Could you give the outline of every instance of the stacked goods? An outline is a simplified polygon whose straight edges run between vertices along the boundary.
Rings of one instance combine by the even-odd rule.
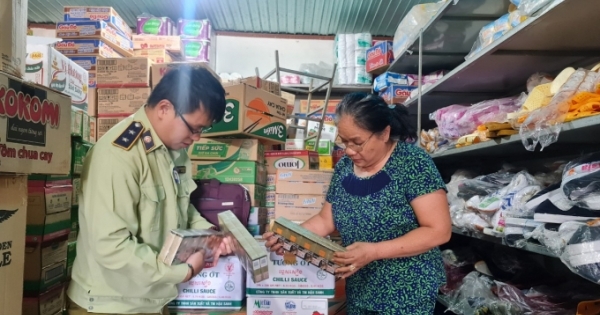
[[[132,30],[112,7],[90,7],[64,6],[64,21],[57,23],[57,37],[62,38],[62,42],[56,44],[56,49],[88,71],[89,81],[88,85],[87,112],[90,122],[84,121],[85,129],[89,124],[91,132],[89,141],[94,142],[99,138],[98,131],[98,110],[97,77],[98,60],[105,58],[112,58],[131,57],[133,53]]]
[[[266,172],[264,146],[258,139],[233,139],[203,138],[193,143],[188,150],[188,154],[192,162],[192,177],[197,180],[206,180],[215,179],[224,184],[239,184],[247,191],[250,198],[250,213],[247,228],[254,235],[262,235],[266,230],[268,223],[266,204]]]
[[[25,64],[23,61],[26,54],[26,47],[27,22],[28,2],[19,0],[5,0],[0,3],[0,28],[3,32],[0,32],[0,70],[11,75],[21,78],[25,72]]]
[[[82,137],[87,141],[90,141],[90,112],[92,116],[95,111],[95,106],[94,102],[89,102],[88,89],[88,73],[85,69],[56,50],[56,49],[50,46],[59,39],[52,39],[28,36],[26,49],[27,53],[26,64],[26,71],[24,75],[24,79],[53,89],[63,93],[71,97],[71,103],[72,107],[71,116],[71,134]]]
[[[367,49],[366,54],[366,72],[373,74],[380,74],[384,72],[394,60],[393,49],[393,45],[391,41],[377,41],[371,48]]]
[[[372,78],[371,74],[367,72],[366,68],[367,58],[367,51],[371,46],[372,41],[371,34],[365,33],[358,34],[337,34],[335,40],[335,53],[337,58],[338,70],[338,79],[340,85],[370,85],[372,82]]]
[[[324,204],[333,173],[326,171],[294,170],[287,169],[278,169],[276,174],[275,191],[275,209],[274,213],[275,219],[282,217],[298,223],[304,222],[320,212]]]
[[[179,41],[176,31],[176,27],[173,21],[167,17],[156,17],[144,14],[137,17],[137,34],[134,38],[139,45],[135,46],[134,55],[138,57],[147,57],[154,63],[169,63],[177,59],[180,48],[177,44]],[[153,39],[147,36],[160,36],[164,41],[164,46],[157,45]],[[144,45],[142,39],[147,40]],[[140,35],[147,35],[145,36],[139,36]]]
[[[373,88],[388,104],[403,104],[412,98],[416,96],[418,83],[418,75],[412,74],[401,74],[390,72],[385,72],[374,79]],[[443,71],[437,71],[423,76],[421,80],[422,88],[423,89],[435,83],[443,77],[444,73]]]
[[[119,122],[134,113],[144,105],[150,95],[151,91],[150,85],[151,81],[150,71],[152,63],[148,58],[140,57],[131,57],[129,58],[111,58],[101,59],[97,61],[98,112],[97,125],[97,134],[98,138],[102,137],[107,131]]]

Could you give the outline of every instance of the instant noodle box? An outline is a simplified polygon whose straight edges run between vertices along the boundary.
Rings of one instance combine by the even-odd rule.
[[[26,83],[15,77],[0,72],[0,172],[18,173],[57,174],[68,174],[70,170],[71,158],[70,136],[71,126],[71,101],[70,97],[45,87],[38,85]]]
[[[214,125],[202,134],[207,137],[228,136],[238,135],[247,137],[248,136],[273,142],[284,143],[287,137],[285,117],[286,119],[287,102],[284,98],[245,84],[225,87],[226,97],[226,110],[222,121]]]

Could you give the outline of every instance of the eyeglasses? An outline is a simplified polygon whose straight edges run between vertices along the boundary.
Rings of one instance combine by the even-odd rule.
[[[193,135],[200,135],[204,131],[206,127],[202,127],[202,128],[196,130],[192,128],[190,124],[186,121],[182,114],[177,111],[177,114],[181,119],[192,134]]]
[[[366,141],[359,145],[350,143],[347,143],[347,141],[342,141],[340,137],[338,135],[336,142],[337,145],[341,148],[345,150],[350,149],[355,152],[359,153],[363,151],[364,147],[372,137],[374,134],[373,132],[367,139]]]

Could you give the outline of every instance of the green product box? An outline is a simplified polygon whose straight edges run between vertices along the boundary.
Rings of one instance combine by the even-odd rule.
[[[76,139],[73,139],[72,144],[72,169],[71,173],[75,175],[80,175],[83,169],[84,160],[87,153],[91,148],[91,144],[80,141]]]
[[[221,183],[244,184],[255,184],[263,186],[266,184],[266,166],[257,162],[245,161],[192,161],[192,175],[194,179],[218,179]]]
[[[72,205],[74,206],[78,206],[78,198],[80,193],[81,195],[82,186],[82,182],[80,177],[75,177],[73,178],[72,179],[73,192],[72,201]]]
[[[84,141],[89,142],[90,142],[91,138],[90,139],[91,135],[90,123],[91,119],[88,113],[84,112],[83,111],[82,130],[82,136]]]
[[[306,141],[306,149],[308,150],[315,151],[320,155],[331,156],[333,151],[333,144],[330,140],[324,139],[320,139],[318,148],[315,150],[315,145],[316,139],[314,139]]]
[[[264,145],[257,139],[219,139],[203,138],[198,141],[193,143],[188,150],[188,154],[191,160],[218,160],[241,161],[254,161],[263,164],[265,163],[264,152]]]
[[[74,261],[76,257],[76,242],[69,242],[67,246],[67,263],[66,274],[68,278],[70,278]]]
[[[82,135],[83,115],[83,111],[77,108],[73,107],[71,109],[71,135],[81,137]]]

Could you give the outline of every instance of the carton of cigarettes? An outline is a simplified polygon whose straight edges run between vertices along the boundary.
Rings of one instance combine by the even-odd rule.
[[[205,260],[208,261],[213,257],[213,253],[219,248],[223,238],[223,233],[212,230],[192,230],[176,229],[171,231],[167,237],[158,257],[159,260],[167,265],[175,265],[185,263],[190,256],[195,253],[204,250]]]
[[[247,272],[251,275],[252,279],[256,283],[269,279],[268,260],[268,254],[264,246],[261,246],[258,242],[232,212],[229,210],[218,214],[219,225],[221,229],[226,235],[230,235],[232,239],[232,250],[238,258]]]
[[[343,252],[347,251],[344,247],[325,238],[319,236],[297,224],[283,217],[275,218],[272,230],[280,243],[283,244],[283,249],[314,265],[331,274],[335,274],[335,270],[341,266],[332,262],[334,252]]]

